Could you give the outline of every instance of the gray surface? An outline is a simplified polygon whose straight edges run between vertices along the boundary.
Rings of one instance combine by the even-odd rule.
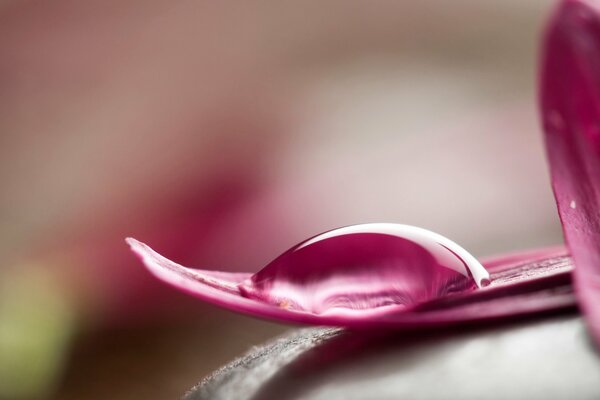
[[[348,332],[336,329],[312,328],[294,331],[263,346],[252,349],[249,353],[214,373],[186,395],[184,400],[276,399],[339,400],[369,399],[600,399],[600,357],[589,341],[581,317],[574,315],[564,315],[548,319],[539,319],[507,325],[482,327],[476,330],[456,329],[433,333],[429,332],[364,334]]]

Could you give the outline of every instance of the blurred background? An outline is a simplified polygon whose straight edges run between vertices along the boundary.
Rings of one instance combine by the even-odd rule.
[[[0,0],[0,389],[0,399],[175,399],[206,375],[241,352],[289,328],[209,307],[157,282],[130,253],[123,239],[132,235],[184,265],[227,270],[255,271],[295,243],[333,227],[366,222],[394,222],[418,225],[444,234],[479,256],[561,242],[560,227],[553,204],[537,120],[535,94],[537,42],[551,3],[540,0],[370,1],[236,2],[143,0]]]

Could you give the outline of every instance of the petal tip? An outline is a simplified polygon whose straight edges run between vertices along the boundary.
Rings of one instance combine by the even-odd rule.
[[[133,249],[134,249],[143,243],[132,237],[127,237],[123,240]]]
[[[149,248],[149,246],[148,246],[142,242],[132,237],[127,237],[126,239],[125,237],[125,242],[129,245],[130,249],[139,257],[143,259],[144,259],[144,254],[148,252]]]

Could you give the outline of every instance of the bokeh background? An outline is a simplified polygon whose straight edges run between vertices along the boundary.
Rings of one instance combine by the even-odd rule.
[[[298,241],[333,227],[365,222],[396,222],[418,225],[446,235],[479,256],[562,242],[547,175],[535,101],[537,43],[552,2],[539,0],[313,1],[282,2],[253,0],[240,2],[137,0],[0,0],[0,399],[175,399],[206,375],[241,352],[289,328],[244,317],[209,307],[155,281],[129,252],[122,238],[133,235],[183,265],[253,272]]]

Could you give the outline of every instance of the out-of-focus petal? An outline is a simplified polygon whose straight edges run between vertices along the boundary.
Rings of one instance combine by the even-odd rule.
[[[576,0],[561,2],[546,31],[542,57],[540,91],[541,114],[550,166],[554,192],[566,239],[576,267],[574,274],[576,291],[592,335],[600,344],[600,3],[593,1]]]

